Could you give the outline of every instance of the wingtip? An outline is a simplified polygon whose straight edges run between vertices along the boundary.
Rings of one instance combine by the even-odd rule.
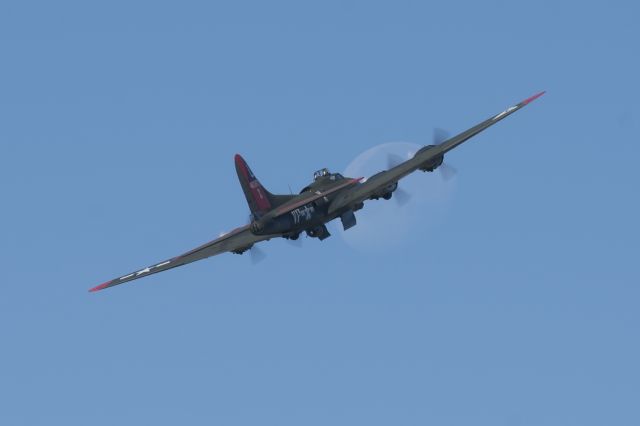
[[[99,285],[88,290],[90,292],[95,292],[99,291],[108,287],[111,282],[112,281],[108,281]]]
[[[522,102],[523,105],[526,105],[532,102],[546,93],[546,91],[542,91],[528,98],[523,101]]]

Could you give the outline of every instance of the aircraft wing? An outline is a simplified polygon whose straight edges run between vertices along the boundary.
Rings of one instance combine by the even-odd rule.
[[[111,280],[97,286],[89,290],[91,293],[97,291],[150,275],[223,253],[241,249],[245,249],[258,242],[269,239],[273,236],[255,235],[251,233],[249,225],[245,225],[201,246],[183,254],[145,268]]]
[[[353,206],[368,199],[381,190],[397,182],[404,177],[448,152],[489,127],[517,111],[544,94],[546,92],[540,92],[476,125],[465,131],[431,148],[420,151],[412,158],[388,170],[373,176],[350,191],[345,191],[334,200],[329,208],[329,214],[348,206]]]

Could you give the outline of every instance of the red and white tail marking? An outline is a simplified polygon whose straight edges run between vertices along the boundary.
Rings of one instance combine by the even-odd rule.
[[[237,153],[235,157],[236,166],[240,172],[241,178],[243,180],[242,185],[246,185],[250,192],[251,199],[259,211],[259,212],[264,213],[270,210],[272,206],[267,195],[267,192],[255,176],[243,158]]]

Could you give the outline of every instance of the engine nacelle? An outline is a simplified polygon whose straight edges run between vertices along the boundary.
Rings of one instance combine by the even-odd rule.
[[[238,248],[234,250],[232,250],[232,253],[237,254],[242,254],[253,247],[254,244],[250,244],[250,245]]]
[[[393,183],[388,185],[384,187],[379,189],[373,194],[368,199],[376,200],[380,198],[383,198],[387,200],[391,198],[393,192],[398,188],[398,182]],[[376,176],[385,172],[381,172],[368,179],[371,180]]]
[[[441,154],[423,163],[419,167],[419,169],[424,172],[432,172],[440,166],[443,162],[444,158],[444,154]],[[424,147],[417,151],[414,157],[418,157],[420,154],[432,149],[435,148],[435,145],[429,145]]]

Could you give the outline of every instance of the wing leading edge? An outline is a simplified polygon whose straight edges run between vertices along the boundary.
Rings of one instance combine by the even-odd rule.
[[[106,282],[90,289],[90,292],[98,291],[153,274],[164,271],[226,252],[230,252],[250,248],[255,243],[266,240],[273,236],[254,235],[250,230],[248,225],[236,229],[214,240],[183,254],[134,272]]]
[[[433,147],[419,151],[414,157],[384,172],[377,174],[351,191],[347,191],[333,201],[329,209],[329,214],[345,207],[354,205],[366,200],[381,189],[392,185],[409,174],[417,170],[424,165],[443,155],[489,127],[519,110],[544,94],[543,91],[516,104],[461,133]]]

